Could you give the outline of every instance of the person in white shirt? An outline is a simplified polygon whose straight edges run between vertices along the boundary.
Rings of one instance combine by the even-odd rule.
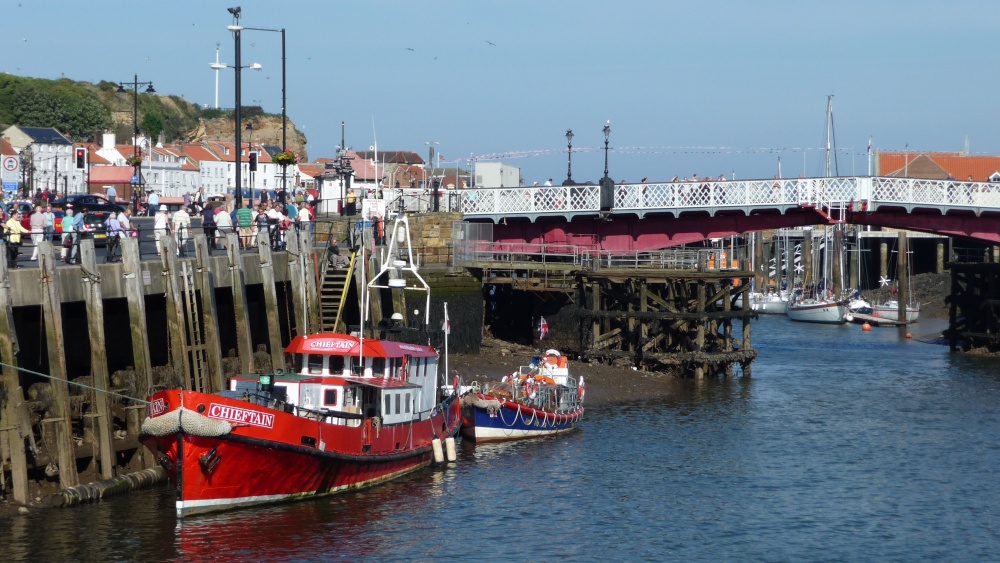
[[[233,227],[231,214],[224,209],[215,215],[215,221],[217,242],[217,247],[225,249],[227,241],[227,234],[234,232]]]
[[[185,207],[181,207],[173,214],[172,223],[172,231],[177,242],[177,255],[182,257],[185,256],[185,247],[190,235],[191,222],[189,213]]]
[[[147,201],[147,214],[151,216],[155,214],[158,210],[159,206],[159,197],[157,192],[154,190],[150,192]]]
[[[311,210],[307,204],[304,202],[300,203],[298,212],[296,216],[296,220],[299,224],[299,228],[307,231],[313,234],[313,228],[314,224]]]
[[[162,248],[161,238],[167,234],[169,226],[169,221],[165,207],[161,207],[155,215],[154,224],[154,234],[157,256],[161,256]]]

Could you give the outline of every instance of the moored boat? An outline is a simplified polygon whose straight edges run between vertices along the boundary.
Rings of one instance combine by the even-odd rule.
[[[884,318],[888,320],[899,321],[899,302],[896,300],[890,300],[873,307],[873,316]],[[919,314],[920,310],[919,303],[912,303],[907,305],[905,310],[906,322],[916,322],[919,318]]]
[[[460,419],[457,396],[438,397],[436,350],[429,346],[356,338],[346,334],[325,333],[296,337],[285,351],[294,354],[297,374],[244,375],[230,380],[230,389],[215,394],[172,389],[151,395],[141,437],[163,466],[177,490],[176,512],[178,517],[253,505],[326,495],[385,482],[430,464],[435,442],[455,435]]]
[[[584,412],[585,384],[581,376],[578,380],[569,374],[567,359],[555,350],[548,350],[543,358],[537,358],[529,365],[521,367],[500,382],[483,384],[479,389],[473,389],[463,394],[461,402],[462,436],[477,443],[516,440],[564,433],[576,428]]]
[[[845,317],[847,310],[847,301],[841,301],[814,299],[810,298],[789,304],[786,313],[790,320],[801,322],[806,322],[826,324],[842,324],[846,322]]]
[[[761,314],[768,314],[781,315],[786,314],[788,307],[788,295],[784,293],[769,293],[765,294],[757,293],[752,293],[750,297],[751,309]]]

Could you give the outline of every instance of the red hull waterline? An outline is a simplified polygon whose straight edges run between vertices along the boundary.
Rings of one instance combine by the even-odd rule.
[[[143,440],[166,470],[177,492],[176,515],[180,517],[263,504],[321,496],[374,485],[391,480],[428,465],[432,459],[432,440],[455,435],[460,419],[457,400],[449,403],[445,412],[438,412],[424,420],[378,427],[369,419],[336,423],[321,422],[234,399],[194,392],[171,390],[152,395],[147,422],[164,428],[177,427],[176,431],[163,436],[144,432]]]

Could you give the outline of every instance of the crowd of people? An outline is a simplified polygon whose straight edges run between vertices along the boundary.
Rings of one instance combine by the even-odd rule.
[[[162,238],[170,235],[176,240],[178,256],[184,256],[188,241],[193,237],[191,218],[196,215],[202,217],[202,227],[211,248],[226,248],[228,234],[237,233],[240,248],[251,248],[259,245],[260,241],[266,241],[273,250],[284,250],[286,243],[286,233],[294,227],[312,230],[314,225],[314,212],[307,202],[289,202],[285,204],[275,201],[268,201],[254,205],[250,201],[241,209],[231,208],[223,202],[210,202],[203,207],[196,202],[188,206],[183,206],[169,215],[164,207],[159,208],[154,219],[154,235],[158,256],[162,251]]]

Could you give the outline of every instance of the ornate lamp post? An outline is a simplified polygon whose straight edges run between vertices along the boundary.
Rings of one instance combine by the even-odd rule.
[[[137,123],[137,110],[138,90],[140,86],[146,86],[145,93],[155,93],[152,82],[139,82],[136,74],[132,83],[120,82],[117,92],[124,93],[128,90],[132,90],[133,94],[133,156],[130,160],[134,170],[133,176],[136,178],[136,185],[137,189],[133,190],[132,198],[134,210],[138,210],[139,204],[143,191],[143,186],[141,172],[141,158],[138,143],[139,129]]]
[[[572,179],[571,166],[571,161],[572,139],[574,135],[571,129],[568,129],[565,135],[568,143],[567,148],[567,154],[568,158],[567,167],[567,179],[563,183],[563,185],[575,185],[575,183]]]
[[[608,161],[609,141],[611,129],[609,120],[602,129],[605,137],[604,148],[605,156],[604,171],[604,175],[600,182],[600,211],[603,213],[610,212],[613,207],[614,199],[614,183],[608,175]]]

